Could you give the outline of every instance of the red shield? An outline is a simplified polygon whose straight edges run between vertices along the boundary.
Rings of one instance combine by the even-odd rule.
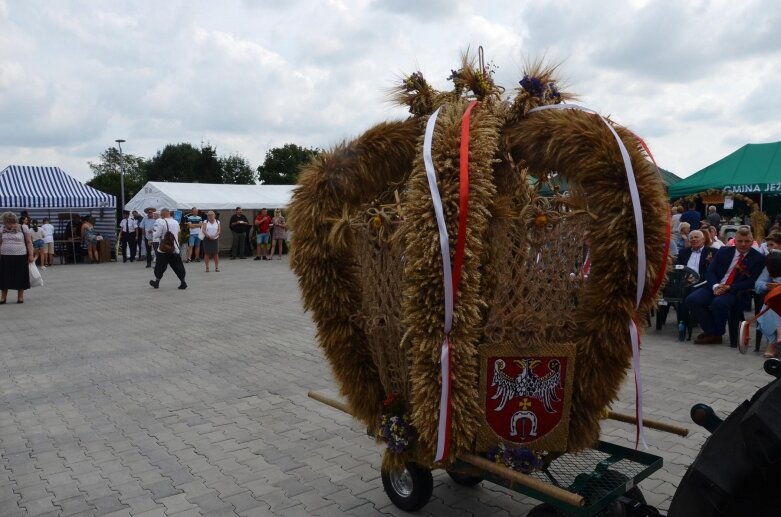
[[[562,419],[565,398],[564,393],[565,380],[567,376],[567,356],[488,356],[485,380],[485,416],[487,422],[497,435],[510,442],[526,444],[536,441],[552,431]]]

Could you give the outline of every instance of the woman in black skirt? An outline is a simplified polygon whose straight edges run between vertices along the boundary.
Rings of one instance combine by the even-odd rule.
[[[219,273],[219,237],[221,232],[220,221],[216,219],[215,212],[210,210],[207,214],[207,219],[201,225],[201,236],[203,243],[202,247],[204,252],[205,272],[209,272],[209,261],[211,257],[214,260],[215,266],[215,271]]]
[[[17,303],[24,303],[24,291],[30,288],[28,264],[34,261],[33,247],[30,234],[18,224],[16,216],[11,212],[2,213],[2,228],[0,228],[0,304],[5,304],[9,288],[17,290]]]

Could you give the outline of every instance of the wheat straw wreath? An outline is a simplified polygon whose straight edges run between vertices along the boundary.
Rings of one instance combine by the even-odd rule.
[[[431,137],[431,156],[449,240],[451,262],[455,259],[460,215],[460,165],[468,155],[468,213],[450,340],[450,438],[446,463],[485,444],[485,386],[480,387],[481,352],[495,347],[533,356],[561,344],[575,360],[567,402],[570,407],[560,447],[575,452],[598,441],[601,415],[616,398],[633,359],[627,322],[643,320],[666,265],[666,197],[662,182],[635,134],[594,114],[576,109],[534,109],[564,103],[574,98],[556,85],[555,70],[533,63],[509,98],[493,81],[492,69],[467,57],[451,77],[455,88],[447,93],[433,89],[419,71],[405,78],[393,96],[411,111],[408,120],[380,123],[357,138],[321,154],[302,172],[289,209],[289,223],[294,230],[291,263],[299,282],[304,304],[316,323],[317,337],[353,416],[369,427],[382,429],[397,454],[386,459],[387,466],[410,460],[426,465],[434,465],[439,431],[444,329],[443,261],[439,231],[423,156],[424,133],[432,113],[439,109]],[[624,143],[639,194],[646,273],[644,290],[637,307],[638,236],[626,168],[616,137]],[[568,179],[571,195],[540,196],[540,190],[555,175]],[[468,121],[468,154],[461,152],[465,109],[473,99],[477,102]],[[586,279],[577,275],[586,234],[590,271]]]

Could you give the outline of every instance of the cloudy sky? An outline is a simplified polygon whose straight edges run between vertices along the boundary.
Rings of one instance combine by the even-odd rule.
[[[240,153],[256,168],[269,148],[289,143],[325,149],[380,121],[404,117],[407,112],[386,102],[386,91],[404,75],[420,69],[436,88],[450,89],[446,79],[465,49],[483,45],[487,58],[498,66],[495,79],[511,91],[520,79],[524,63],[544,56],[549,63],[561,63],[562,78],[583,104],[610,116],[645,137],[661,166],[685,177],[744,144],[781,140],[781,3],[775,1],[621,0],[513,0],[484,2],[452,0],[170,0],[160,1],[0,0],[0,169],[8,164],[59,165],[83,181],[92,177],[87,164],[122,137],[124,152],[150,158],[168,143],[212,144],[220,155]]]

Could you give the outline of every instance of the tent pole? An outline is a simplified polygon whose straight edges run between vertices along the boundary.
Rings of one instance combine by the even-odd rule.
[[[75,243],[73,233],[74,233],[73,222],[72,212],[72,208],[69,207],[69,214],[71,225],[71,233],[70,238],[72,245],[72,251],[74,263],[75,266],[77,264],[75,248]]]

